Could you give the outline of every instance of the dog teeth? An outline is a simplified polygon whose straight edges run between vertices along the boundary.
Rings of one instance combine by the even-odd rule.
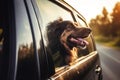
[[[87,48],[86,44],[85,46],[77,46],[79,49],[83,50]]]

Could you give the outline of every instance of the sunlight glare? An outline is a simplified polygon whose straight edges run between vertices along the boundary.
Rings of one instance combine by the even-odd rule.
[[[117,2],[120,2],[120,0],[64,0],[67,2],[80,12],[87,20],[88,22],[91,18],[95,18],[96,16],[97,15],[102,13],[103,7],[105,7],[109,13],[111,13],[113,8]]]

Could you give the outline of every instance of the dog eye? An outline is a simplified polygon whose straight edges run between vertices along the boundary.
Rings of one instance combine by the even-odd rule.
[[[76,29],[73,27],[69,27],[65,30],[70,31],[71,31]]]
[[[66,30],[69,31],[71,31],[72,30],[76,28],[70,25],[68,25]]]

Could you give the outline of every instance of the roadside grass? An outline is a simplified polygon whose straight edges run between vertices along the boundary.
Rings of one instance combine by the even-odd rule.
[[[120,38],[119,37],[115,38],[109,38],[111,37],[107,38],[109,37],[99,36],[94,36],[96,42],[100,44],[104,44],[103,45],[115,48],[120,49]]]

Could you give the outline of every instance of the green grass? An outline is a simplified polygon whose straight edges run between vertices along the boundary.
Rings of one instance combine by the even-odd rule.
[[[96,42],[110,47],[119,48],[120,50],[120,38],[119,37],[113,38],[101,36],[96,36],[94,37]]]

